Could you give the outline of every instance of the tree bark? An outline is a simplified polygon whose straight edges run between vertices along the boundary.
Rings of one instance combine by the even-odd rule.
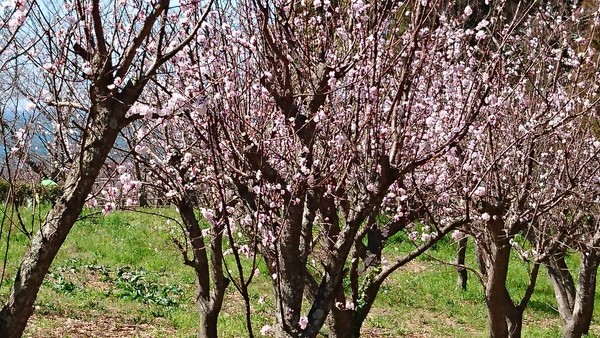
[[[274,257],[272,257],[272,250],[268,247],[262,247],[263,254],[270,267],[270,271],[274,278],[273,282],[274,286],[276,306],[276,320],[274,329],[276,337],[300,336],[300,330],[298,324],[302,307],[302,300],[304,292],[305,283],[305,271],[306,263],[303,259],[303,255],[301,242],[304,214],[304,208],[302,203],[301,205],[290,207],[288,213],[288,221],[281,231],[280,237],[275,244],[276,249]]]
[[[24,255],[16,275],[9,299],[0,312],[0,337],[16,338],[21,336],[34,309],[33,305],[40,287],[53,260],[80,214],[86,199],[91,191],[96,178],[116,139],[125,113],[124,106],[118,106],[107,104],[93,107],[92,111],[90,128],[84,138],[84,143],[80,158],[71,167],[64,186],[64,193],[56,202],[43,223],[40,230],[33,238],[28,249]]]
[[[594,307],[595,290],[598,266],[600,262],[600,256],[593,252],[583,254],[580,266],[578,286],[573,309],[570,317],[563,328],[563,337],[568,338],[578,338],[585,334],[587,334],[590,326]]]
[[[565,252],[552,256],[546,266],[549,277],[553,286],[560,316],[564,324],[567,323],[572,316],[575,302],[576,291],[574,281],[565,260]]]
[[[139,207],[146,208],[144,207],[149,207],[148,198],[148,194],[146,185],[144,183],[140,186],[139,191],[139,196],[138,200],[139,204]],[[136,179],[140,182],[144,182],[141,172],[140,164],[137,160],[134,163],[134,169],[136,177]]]
[[[458,241],[458,248],[457,252],[456,263],[457,267],[456,267],[458,275],[457,282],[458,287],[462,290],[467,290],[467,285],[468,277],[467,270],[463,267],[465,264],[466,251],[468,242],[468,237],[465,236]]]
[[[345,309],[346,299],[344,291],[344,287],[340,285],[335,298],[333,302],[332,302],[330,315],[328,319],[330,331],[328,337],[331,338],[355,338],[353,327],[354,321],[354,309]],[[338,307],[335,303],[339,303],[343,304]],[[359,332],[360,334],[360,327]]]
[[[488,283],[488,288],[485,295],[489,318],[490,337],[495,338],[505,337],[516,338],[521,338],[523,312],[512,301],[504,285],[501,286],[497,285],[491,286],[497,282],[492,283]]]
[[[197,300],[197,307],[199,314],[199,328],[197,338],[218,338],[218,315],[220,308],[216,310],[213,302],[209,299],[198,297]]]
[[[212,260],[209,260],[207,249],[202,231],[191,202],[185,195],[177,204],[180,215],[186,228],[193,252],[192,260],[189,259],[184,251],[184,256],[185,264],[192,267],[196,275],[196,300],[199,317],[199,321],[198,338],[218,338],[218,316],[222,307],[225,291],[228,283],[223,274],[222,265],[222,249],[221,244],[222,238],[218,236],[211,241],[210,248]],[[212,274],[212,285],[211,282],[211,272]]]
[[[518,307],[513,307],[507,319],[507,323],[509,330],[509,337],[513,338],[517,338],[521,337],[522,329],[523,317],[523,313]]]
[[[488,224],[490,231],[490,237],[477,245],[477,249],[482,272],[485,277],[485,299],[488,311],[488,324],[491,338],[507,338],[505,337],[517,338],[521,337],[523,309],[520,305],[516,305],[511,298],[506,286],[508,272],[510,259],[511,246],[506,235],[501,232],[504,227],[502,220],[495,220]]]
[[[508,269],[510,252],[510,245],[496,245],[499,243],[493,243],[490,247],[490,251],[491,257],[487,257],[486,261],[493,264],[486,264],[487,276],[485,288],[485,298],[488,311],[488,320],[490,332],[490,337],[495,338],[504,337],[520,337],[520,333],[518,319],[513,312],[515,307],[506,288],[506,281]]]
[[[349,310],[342,309],[338,309],[334,306],[331,311],[331,314],[329,326],[330,328],[328,336],[330,338],[354,338],[355,336],[353,330],[353,311]]]

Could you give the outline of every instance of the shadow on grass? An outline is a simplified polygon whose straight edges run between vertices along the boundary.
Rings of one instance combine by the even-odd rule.
[[[538,312],[542,312],[553,315],[557,315],[559,314],[557,310],[552,305],[542,301],[534,300],[530,300],[528,307],[529,309],[534,310]]]

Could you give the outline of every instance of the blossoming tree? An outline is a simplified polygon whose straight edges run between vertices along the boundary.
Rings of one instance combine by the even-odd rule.
[[[458,213],[468,211],[471,222],[466,229],[475,239],[486,303],[488,307],[490,335],[494,337],[517,337],[521,335],[522,315],[534,290],[540,265],[548,264],[551,277],[558,268],[556,262],[561,260],[574,228],[591,229],[585,236],[585,252],[590,253],[594,237],[593,222],[587,227],[578,213],[588,214],[592,207],[581,208],[580,204],[572,204],[571,200],[581,201],[581,195],[591,196],[588,184],[595,185],[598,168],[598,144],[593,125],[598,117],[596,112],[598,83],[594,74],[598,56],[590,38],[579,35],[586,31],[580,17],[582,11],[576,9],[570,18],[562,19],[564,13],[551,4],[525,7],[512,22],[521,22],[513,28],[508,24],[504,30],[515,29],[515,34],[507,40],[506,47],[496,57],[502,63],[482,114],[485,118],[474,123],[469,137],[448,153],[444,167],[459,177],[451,190],[453,196],[450,200],[454,206],[462,206]],[[523,299],[515,301],[506,287],[509,272],[509,262],[513,248],[530,266],[530,280]],[[587,285],[594,276],[594,256],[584,259],[586,275],[582,282]],[[572,319],[574,309],[571,305],[569,310],[561,311],[562,318]],[[596,13],[589,19],[593,28],[597,24]],[[589,288],[581,293],[589,298]]]
[[[130,113],[130,108],[138,99],[149,81],[160,73],[161,67],[191,41],[207,12],[202,10],[203,4],[196,1],[180,1],[176,8],[169,0],[154,2],[124,2],[76,1],[36,3],[30,14],[31,24],[26,31],[42,42],[25,52],[32,67],[38,67],[39,75],[46,79],[45,94],[39,96],[39,104],[52,106],[60,129],[78,128],[78,141],[73,146],[64,185],[64,191],[51,209],[36,235],[32,239],[16,273],[10,295],[0,312],[0,337],[20,337],[33,310],[33,304],[42,281],[55,256],[78,217],[99,172],[121,129],[140,116]]]
[[[434,161],[466,135],[480,112],[497,62],[491,56],[498,46],[488,38],[495,26],[487,21],[475,30],[461,27],[468,15],[445,16],[445,7],[437,3],[380,1],[322,2],[238,1],[210,20],[201,42],[212,47],[200,55],[188,53],[188,71],[180,73],[178,94],[186,98],[184,109],[198,129],[190,144],[193,162],[219,163],[219,171],[207,171],[217,200],[229,195],[238,203],[236,208],[219,207],[210,213],[220,216],[214,222],[235,222],[247,237],[255,241],[272,278],[276,306],[274,331],[277,336],[315,337],[332,310],[331,336],[357,337],[382,283],[391,273],[421,253],[465,219],[440,219],[429,211],[439,202],[419,192],[435,191]],[[382,249],[388,239],[399,231],[417,232],[415,251],[383,267]],[[311,302],[309,310],[302,307],[303,296]],[[428,224],[429,230],[412,224],[418,221]],[[377,218],[382,212],[390,218],[384,223]],[[343,288],[345,278],[352,280],[350,289]]]

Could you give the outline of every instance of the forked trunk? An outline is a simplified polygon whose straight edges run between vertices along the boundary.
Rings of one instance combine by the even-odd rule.
[[[489,288],[486,292],[485,298],[489,316],[488,321],[489,323],[490,337],[495,338],[504,338],[508,337],[513,338],[517,338],[521,337],[523,314],[522,310],[513,303],[504,285],[500,286],[492,286],[491,283],[487,283]]]
[[[332,312],[334,323],[335,332],[328,337],[340,338],[344,337],[353,338],[357,338],[361,336],[361,329],[378,295],[382,284],[385,278],[377,278],[365,285],[359,302],[362,304],[359,308],[354,305],[354,309],[349,309],[343,310],[333,309]]]
[[[218,317],[221,310],[225,292],[228,282],[224,277],[222,267],[222,255],[221,238],[219,234],[208,246],[211,260],[209,262],[209,255],[203,234],[191,201],[186,195],[177,204],[178,209],[189,237],[191,246],[193,250],[193,256],[191,260],[184,253],[185,264],[193,268],[196,276],[196,301],[199,318],[198,338],[218,338]]]
[[[270,248],[263,248],[263,253],[268,263],[273,279],[276,307],[274,332],[276,337],[310,337],[313,333],[302,333],[298,324],[301,315],[302,303],[305,286],[305,275],[306,263],[303,259],[303,254],[301,242],[304,214],[304,207],[301,205],[290,208],[288,215],[289,224],[281,230],[280,237],[275,244],[277,255],[272,255]]]
[[[494,235],[485,247],[478,245],[477,249],[482,271],[485,277],[485,299],[488,311],[488,323],[491,338],[521,338],[522,320],[523,312],[522,308],[514,303],[506,287],[510,258],[511,246],[508,239],[498,231]],[[501,221],[495,221],[499,223],[491,222],[492,230],[503,229]],[[532,289],[528,289],[528,293],[532,292]],[[537,266],[535,272],[537,277]],[[532,282],[535,283],[535,277]]]
[[[563,322],[564,323],[568,322],[572,316],[575,302],[576,290],[574,281],[565,260],[565,254],[561,252],[561,254],[551,257],[546,265],[549,277],[553,286],[560,316]]]
[[[600,257],[595,253],[587,253],[582,256],[580,266],[578,286],[573,309],[572,314],[569,319],[565,324],[563,328],[563,337],[568,338],[578,338],[585,334],[587,334],[590,326],[594,307],[594,303],[596,283],[598,266],[600,262]]]

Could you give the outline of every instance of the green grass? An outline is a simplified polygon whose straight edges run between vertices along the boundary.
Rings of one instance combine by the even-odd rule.
[[[387,282],[388,290],[383,290],[378,299],[377,308],[393,309],[400,318],[395,318],[399,325],[403,325],[408,331],[404,333],[421,333],[433,337],[487,337],[487,310],[483,297],[483,288],[470,272],[467,291],[458,291],[455,268],[441,264],[436,260],[453,261],[455,253],[455,245],[444,239],[425,255],[418,258],[398,273],[391,276]],[[560,337],[561,323],[558,314],[552,287],[544,269],[541,268],[534,294],[525,312],[523,333],[523,337]],[[514,301],[520,301],[529,281],[528,264],[520,260],[515,254],[511,260],[508,288]],[[470,243],[467,256],[467,265],[474,268],[477,266],[472,243]],[[386,249],[387,255],[394,257],[404,247],[400,242]],[[597,337],[600,333],[597,321],[592,323],[593,327],[589,337]],[[577,256],[572,256],[569,262],[574,270],[577,263]],[[595,314],[600,312],[597,295]],[[411,327],[421,327],[411,332]],[[371,320],[376,320],[377,316],[373,315]],[[384,315],[382,321],[386,320]]]
[[[177,225],[162,218],[141,213],[117,212],[105,217],[89,217],[77,223],[54,263],[39,293],[35,313],[26,332],[27,337],[63,336],[68,337],[95,336],[194,337],[198,319],[194,304],[195,280],[191,269],[183,265],[181,255],[171,241],[171,236],[181,236]],[[423,256],[401,269],[387,280],[364,326],[364,335],[375,337],[486,337],[487,310],[483,301],[482,288],[471,274],[467,291],[457,290],[455,268],[440,264],[436,259],[451,261],[454,255],[455,245],[447,240],[438,244],[429,253],[431,257]],[[555,337],[560,335],[560,325],[552,288],[542,268],[536,291],[525,314],[524,337]],[[271,281],[263,264],[262,272],[251,287],[254,331],[256,335],[264,324],[272,324],[274,320]],[[246,337],[243,302],[233,287],[229,286],[219,322],[220,337]],[[22,234],[14,231],[11,237],[5,281],[0,289],[0,296],[5,299],[21,255],[27,244],[27,238]],[[512,259],[509,288],[513,297],[522,295],[527,279],[527,266],[517,259]],[[397,236],[385,250],[386,259],[391,260],[409,249],[402,236]],[[470,266],[476,267],[473,248],[469,247],[467,261]],[[171,209],[151,210],[175,218],[175,211]],[[590,337],[600,336],[599,325],[595,321]],[[0,240],[0,250],[5,251],[5,234]],[[600,300],[596,300],[596,307],[600,307]],[[262,296],[266,302],[258,302]]]

